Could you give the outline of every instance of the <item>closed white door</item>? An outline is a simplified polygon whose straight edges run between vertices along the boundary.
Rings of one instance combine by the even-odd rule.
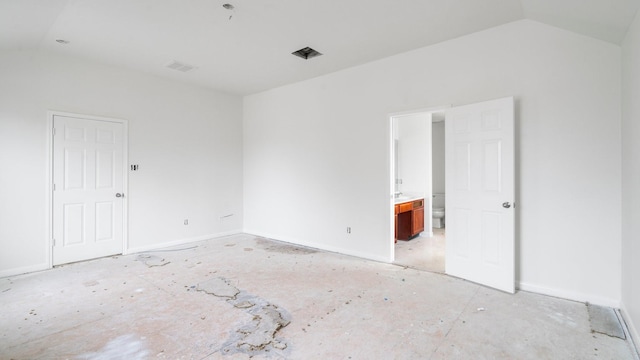
[[[515,292],[514,244],[515,240],[514,177],[514,110],[513,97],[447,109],[445,122],[446,172],[446,273],[511,293]]]
[[[122,253],[123,248],[124,172],[123,123],[93,120],[55,115],[53,119],[53,240],[53,264],[56,265]]]

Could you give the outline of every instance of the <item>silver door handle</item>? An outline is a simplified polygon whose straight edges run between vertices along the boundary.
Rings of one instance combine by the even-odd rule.
[[[122,193],[116,193],[116,195],[115,196],[119,198],[122,197],[124,197],[124,194]]]
[[[505,208],[510,208],[511,206],[512,205],[508,202],[505,202],[501,205]]]

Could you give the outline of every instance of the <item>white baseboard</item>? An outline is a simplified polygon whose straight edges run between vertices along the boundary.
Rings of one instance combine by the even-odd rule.
[[[546,295],[579,302],[588,302],[597,305],[615,308],[620,308],[620,301],[608,298],[597,296],[571,291],[564,289],[551,288],[523,282],[519,282],[517,285],[518,289],[525,291]]]
[[[124,251],[124,255],[160,249],[170,247],[188,244],[200,241],[218,238],[233,235],[240,234],[242,230],[233,230],[230,231],[213,234],[204,235],[196,237],[180,239],[172,241],[154,244],[135,247],[130,247]]]
[[[124,255],[158,249],[187,244],[195,242],[233,235],[240,234],[242,230],[233,230],[230,231],[206,235],[190,238],[181,239],[162,243],[143,246],[130,248],[123,251]],[[51,269],[48,263],[39,264],[22,267],[0,270],[0,278]]]
[[[635,347],[636,353],[636,358],[640,357],[640,333],[638,327],[634,324],[624,303],[621,303],[620,312],[626,325],[631,337],[631,344]]]
[[[390,259],[374,254],[355,251],[339,247],[327,246],[324,244],[316,243],[305,241],[301,241],[298,239],[289,238],[275,234],[262,233],[262,232],[245,229],[243,232],[247,234],[267,238],[274,240],[311,248],[356,257],[386,263],[391,263]]]
[[[18,275],[50,269],[50,268],[48,263],[43,263],[39,264],[22,267],[14,268],[7,269],[0,271],[0,278],[11,276]]]

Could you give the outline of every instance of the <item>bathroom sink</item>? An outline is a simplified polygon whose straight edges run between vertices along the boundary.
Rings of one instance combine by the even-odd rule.
[[[403,195],[395,196],[394,197],[394,203],[399,203],[411,201],[417,199],[422,198],[422,196],[409,194],[401,194]]]

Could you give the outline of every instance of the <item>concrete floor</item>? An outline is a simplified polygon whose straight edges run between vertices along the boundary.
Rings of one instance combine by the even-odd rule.
[[[445,228],[432,228],[433,236],[429,237],[425,231],[422,235],[408,241],[398,240],[395,246],[395,264],[405,266],[411,267],[415,269],[441,273],[445,273],[445,250],[446,246],[445,235]]]
[[[510,295],[448,276],[330,253],[301,248],[248,235],[236,235],[188,245],[169,251],[106,258],[59,267],[48,271],[0,279],[0,359],[217,359],[278,358],[301,359],[635,359],[629,343],[620,339],[591,332],[585,304],[524,292]]]

